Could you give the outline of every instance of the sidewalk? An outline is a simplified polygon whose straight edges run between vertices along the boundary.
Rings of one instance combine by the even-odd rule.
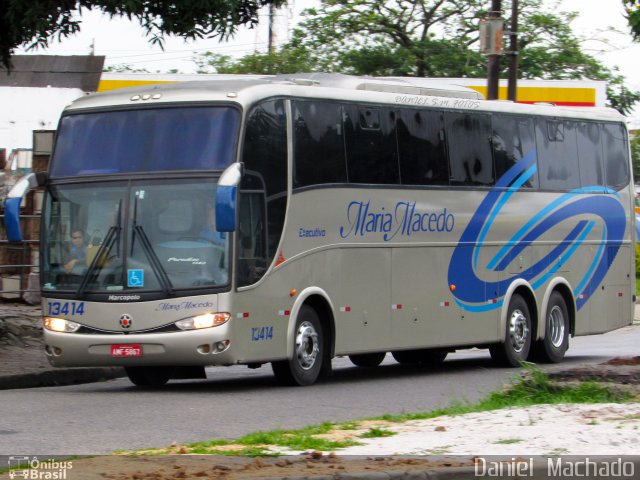
[[[56,368],[50,365],[44,353],[41,328],[41,310],[39,306],[32,306],[20,303],[0,301],[0,390],[6,389],[66,385],[99,381],[124,376],[124,371],[119,368]]]

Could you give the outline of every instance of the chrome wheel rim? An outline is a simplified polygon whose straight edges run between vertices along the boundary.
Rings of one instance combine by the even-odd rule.
[[[522,311],[518,309],[513,311],[509,320],[509,331],[511,343],[513,348],[516,353],[520,353],[524,350],[529,334],[529,328],[527,324],[527,320]]]
[[[301,367],[305,370],[311,369],[314,365],[319,352],[318,334],[313,325],[309,321],[304,321],[299,325],[296,337],[296,356]]]
[[[565,333],[565,324],[563,312],[559,306],[555,305],[551,310],[548,317],[549,332],[548,332],[551,344],[558,349],[562,344],[564,339]]]

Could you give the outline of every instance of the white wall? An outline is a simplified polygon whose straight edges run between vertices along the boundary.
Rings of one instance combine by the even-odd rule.
[[[62,110],[75,99],[85,94],[81,89],[69,88],[36,88],[14,87],[0,87],[0,148],[6,148],[8,155],[12,149],[21,148],[32,149],[32,130],[52,130],[56,129]]]

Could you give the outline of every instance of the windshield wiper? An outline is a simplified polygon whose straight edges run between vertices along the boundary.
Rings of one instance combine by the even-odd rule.
[[[113,243],[117,241],[116,247],[117,249],[116,253],[119,257],[120,249],[120,234],[122,229],[121,224],[121,212],[122,200],[120,199],[118,203],[116,218],[116,224],[109,227],[107,234],[99,247],[82,279],[79,287],[76,293],[76,298],[80,298],[83,296],[88,284],[95,275],[99,264],[101,269],[103,265],[106,262],[108,253],[112,250]]]
[[[134,209],[132,223],[133,227],[131,245],[131,256],[133,256],[136,235],[140,237],[140,243],[153,271],[160,283],[163,292],[167,295],[173,295],[174,289],[171,281],[155,252],[151,243],[142,226],[137,224],[137,217],[138,197],[136,194],[134,202]]]
[[[111,226],[108,231],[104,241],[99,247],[87,270],[82,279],[82,281],[76,293],[76,298],[81,298],[83,295],[90,280],[94,277],[97,272],[97,267],[99,264],[101,269],[106,260],[107,255],[113,244],[119,236],[121,228],[118,226]]]

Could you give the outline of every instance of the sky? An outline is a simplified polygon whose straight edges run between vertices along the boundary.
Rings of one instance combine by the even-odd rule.
[[[61,41],[53,41],[49,48],[26,52],[22,48],[15,53],[41,53],[67,55],[89,54],[93,45],[95,55],[106,55],[105,66],[127,64],[135,68],[143,68],[151,72],[166,72],[174,68],[183,73],[195,73],[197,66],[192,60],[194,54],[209,51],[238,57],[257,51],[267,51],[267,9],[261,11],[260,24],[256,29],[241,28],[231,40],[223,44],[216,39],[186,42],[178,38],[166,38],[164,52],[160,47],[149,44],[142,28],[137,22],[124,19],[111,19],[96,12],[85,12],[82,17],[83,23],[79,34]],[[560,10],[579,12],[579,16],[572,24],[574,31],[581,37],[587,39],[583,43],[583,49],[597,58],[609,67],[618,67],[630,88],[640,91],[640,43],[632,43],[621,0],[560,0]],[[278,11],[276,30],[277,34],[276,43],[281,44],[288,40],[287,33],[300,19],[300,11],[316,4],[317,0],[290,0],[288,8]],[[631,117],[633,128],[640,128],[640,106]],[[588,39],[596,37],[606,39],[606,43]],[[618,33],[606,31],[610,27],[616,29]],[[503,4],[510,4],[509,0],[503,0]],[[546,0],[550,5],[556,0]]]

